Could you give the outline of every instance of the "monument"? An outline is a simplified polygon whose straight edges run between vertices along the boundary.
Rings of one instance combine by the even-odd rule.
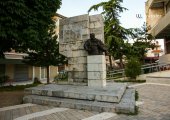
[[[106,67],[105,56],[103,53],[105,52],[105,54],[107,53],[107,49],[103,43],[102,42],[102,41],[95,38],[95,34],[94,33],[90,33],[90,40],[89,38],[86,42],[85,40],[84,49],[88,52],[87,61],[87,66],[88,82],[88,86],[93,87],[102,87],[106,86]]]
[[[104,30],[103,19],[101,15],[95,15],[91,16],[87,15],[78,16],[60,20],[59,24],[60,28],[59,33],[60,31],[59,38],[59,52],[68,58],[68,80],[69,84],[67,85],[52,84],[46,85],[30,88],[25,89],[25,96],[23,99],[24,103],[32,103],[37,104],[50,105],[58,107],[65,107],[74,109],[89,110],[101,112],[107,112],[130,113],[135,113],[135,89],[127,89],[127,83],[112,83],[106,84],[106,68],[105,57],[104,53],[107,49],[104,44]]]
[[[89,85],[87,86],[91,86],[95,85],[92,83],[98,83],[98,86],[105,86],[106,83],[104,79],[106,79],[106,69],[104,63],[105,65],[105,57],[100,52],[100,55],[96,55],[97,58],[91,57],[93,56],[88,56],[88,52],[84,49],[84,44],[90,37],[90,33],[91,33],[95,34],[96,38],[100,39],[102,44],[103,41],[104,43],[104,30],[103,17],[100,15],[91,15],[93,16],[85,15],[80,15],[82,16],[78,16],[65,19],[61,19],[59,23],[60,30],[59,31],[59,51],[60,53],[68,58],[68,82],[71,84],[76,84],[85,83]],[[92,69],[91,67],[92,63],[96,69]],[[90,59],[97,59],[97,61],[93,61]],[[87,47],[88,42],[85,46]],[[97,67],[99,68],[101,69],[97,69]],[[93,52],[92,50],[91,53]]]

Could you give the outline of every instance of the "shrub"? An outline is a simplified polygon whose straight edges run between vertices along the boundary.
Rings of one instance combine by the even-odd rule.
[[[32,84],[41,84],[40,80],[36,77],[34,79],[34,83]]]
[[[62,80],[63,81],[68,79],[68,75],[67,71],[60,71],[62,72],[58,72],[60,73],[54,77],[54,81],[57,82]]]
[[[60,80],[59,76],[57,74],[54,78],[54,81],[57,82]]]
[[[137,76],[141,74],[141,65],[139,61],[137,60],[139,59],[134,58],[130,58],[132,59],[129,59],[127,64],[126,65],[125,70],[125,74],[126,76],[131,78],[132,79],[136,79]]]

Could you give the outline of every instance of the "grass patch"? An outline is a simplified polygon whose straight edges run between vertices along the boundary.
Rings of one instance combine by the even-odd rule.
[[[145,83],[147,81],[145,80],[114,80],[114,82],[119,82],[123,83],[126,82],[139,83]]]
[[[139,96],[138,91],[135,91],[135,101],[138,101],[139,100]]]
[[[12,86],[6,86],[0,87],[0,92],[5,91],[21,91],[25,89],[25,88],[34,87],[40,84],[38,83],[33,83],[35,84],[22,85],[18,85],[14,86],[10,85]]]

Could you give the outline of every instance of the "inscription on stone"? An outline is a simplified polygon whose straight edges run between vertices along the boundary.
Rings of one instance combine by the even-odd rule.
[[[68,25],[64,25],[63,28],[63,41],[68,42],[74,41],[74,42],[82,39],[82,26],[75,26],[74,24],[70,24]]]

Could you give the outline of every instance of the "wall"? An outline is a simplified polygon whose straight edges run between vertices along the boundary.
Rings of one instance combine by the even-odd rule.
[[[12,81],[14,78],[14,65],[12,64],[6,64],[5,73],[5,75],[9,76]]]
[[[58,71],[58,67],[56,66],[50,66],[50,80],[53,80],[56,75],[57,75]]]
[[[34,67],[35,73],[35,78],[36,76],[39,80],[40,78],[40,67]]]
[[[170,10],[170,0],[166,6],[166,11],[169,12]]]
[[[28,66],[28,70],[29,76],[28,74],[29,80],[33,80],[35,78],[32,78],[33,73],[33,69],[32,66]]]
[[[146,18],[147,26],[151,29],[154,27],[165,14],[164,13],[164,9],[162,8],[155,8],[151,9],[147,9],[149,10],[146,12]]]

